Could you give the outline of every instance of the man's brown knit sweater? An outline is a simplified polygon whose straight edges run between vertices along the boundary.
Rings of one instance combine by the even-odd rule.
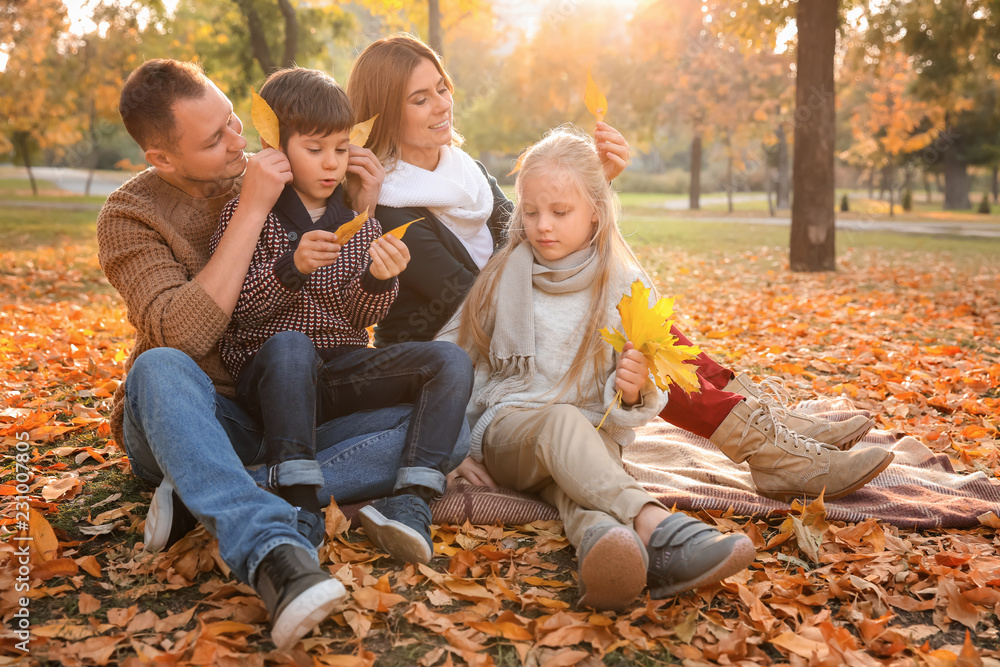
[[[239,193],[242,179],[238,179],[230,191],[214,198],[202,199],[192,197],[164,181],[150,168],[130,180],[109,196],[98,217],[97,230],[100,263],[109,280],[125,301],[129,321],[136,328],[136,341],[126,365],[126,373],[141,353],[154,347],[172,347],[188,354],[209,377],[219,392],[228,396],[234,395],[234,382],[221,360],[217,343],[229,324],[229,318],[194,277],[209,260],[209,241],[216,228],[224,206]],[[124,390],[124,383],[115,394],[111,422],[113,436],[121,445]]]

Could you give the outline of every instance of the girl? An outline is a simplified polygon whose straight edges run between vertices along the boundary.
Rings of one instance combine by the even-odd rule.
[[[644,275],[617,226],[618,203],[606,179],[593,141],[568,129],[557,129],[527,151],[516,183],[517,203],[508,229],[509,241],[486,265],[444,334],[468,351],[476,369],[476,382],[468,412],[472,433],[472,454],[499,485],[538,494],[559,510],[570,542],[577,548],[582,606],[620,610],[633,601],[648,583],[653,597],[664,597],[727,577],[748,566],[756,552],[745,535],[726,535],[682,513],[672,514],[622,469],[621,449],[634,441],[634,430],[656,416],[667,400],[651,380],[645,358],[629,344],[619,359],[596,332],[606,326],[621,326],[615,306],[634,279]],[[613,406],[601,430],[594,429],[620,389],[621,406]]]

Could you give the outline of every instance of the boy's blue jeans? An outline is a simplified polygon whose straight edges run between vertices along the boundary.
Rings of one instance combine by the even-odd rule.
[[[285,331],[270,337],[240,373],[237,389],[240,402],[263,421],[269,487],[323,484],[323,476],[316,458],[315,424],[367,410],[386,408],[404,403],[413,405],[393,490],[416,486],[428,489],[433,496],[443,494],[446,485],[445,476],[454,466],[450,465],[465,422],[465,411],[471,394],[473,374],[469,356],[455,344],[444,342],[403,343],[386,349],[343,347],[318,353],[309,337],[299,332]],[[339,503],[342,496],[334,494]]]
[[[296,530],[297,513],[287,502],[261,488],[245,467],[264,464],[263,428],[235,402],[219,395],[207,375],[184,353],[172,348],[155,348],[138,356],[125,381],[124,447],[136,475],[156,485],[166,478],[192,513],[218,538],[221,557],[240,580],[253,584],[256,568],[265,555],[281,544],[293,544],[315,555],[315,549]],[[396,407],[354,414],[324,423],[316,429],[317,459],[323,478],[322,493],[335,496],[339,502],[347,503],[387,496],[394,488],[411,410],[409,406]],[[468,429],[464,427],[449,467],[456,468],[468,451]],[[262,481],[264,470],[254,473]]]

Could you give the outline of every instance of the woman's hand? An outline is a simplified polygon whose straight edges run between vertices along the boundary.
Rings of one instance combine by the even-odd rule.
[[[618,360],[616,374],[616,388],[622,392],[622,404],[630,407],[638,403],[641,395],[641,390],[648,378],[649,372],[648,364],[644,356],[635,348],[631,342],[626,342],[622,353]]]
[[[400,274],[405,268],[410,258],[409,250],[404,243],[392,234],[388,234],[374,241],[371,246],[369,252],[372,259],[369,270],[374,277],[383,280],[388,280]]]
[[[447,475],[446,479],[449,486],[455,483],[456,478],[461,477],[475,485],[486,486],[492,489],[500,488],[485,467],[470,457],[467,457],[457,468]]]
[[[347,172],[356,177],[346,179],[344,185],[353,209],[360,212],[367,210],[370,215],[374,215],[381,187],[385,177],[385,170],[371,150],[349,145],[349,159]]]
[[[623,135],[619,131],[602,121],[597,121],[595,132],[595,140],[606,179],[611,182],[623,172],[629,163],[629,146]]]

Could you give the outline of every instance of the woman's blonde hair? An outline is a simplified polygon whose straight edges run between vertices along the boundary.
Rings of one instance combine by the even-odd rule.
[[[377,40],[364,49],[353,65],[347,87],[347,94],[354,111],[356,122],[363,122],[379,114],[366,144],[387,169],[391,169],[393,163],[400,158],[400,148],[407,89],[411,75],[422,60],[430,60],[439,71],[448,90],[454,94],[454,85],[450,76],[444,68],[438,55],[426,44],[418,38],[408,34],[401,33]],[[452,145],[460,146],[463,142],[461,135],[452,128]]]
[[[581,393],[589,380],[601,383],[609,361],[610,347],[598,335],[598,330],[606,326],[611,305],[622,295],[611,293],[622,281],[618,278],[630,267],[641,270],[638,261],[617,226],[622,206],[607,180],[593,139],[571,125],[564,125],[549,131],[542,140],[527,149],[523,155],[515,186],[516,206],[508,225],[508,242],[485,266],[465,298],[459,324],[459,342],[477,364],[489,358],[490,335],[485,330],[493,328],[496,291],[502,274],[513,251],[522,244],[528,242],[523,222],[522,195],[525,183],[542,175],[567,178],[596,217],[590,243],[597,252],[598,274],[592,285],[589,311],[583,321],[584,341],[561,383],[562,389],[551,402],[555,403],[573,386]]]

